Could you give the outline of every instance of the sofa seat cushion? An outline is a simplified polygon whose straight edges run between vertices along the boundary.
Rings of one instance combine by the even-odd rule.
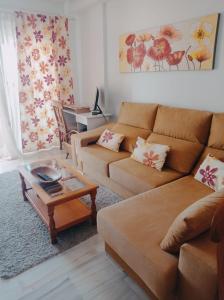
[[[148,167],[141,163],[136,161],[131,158],[127,158],[110,164],[109,167],[110,178],[123,186],[132,193],[137,194],[147,191],[154,188],[170,182],[179,178],[184,175],[180,173],[171,169],[164,169],[161,171],[159,171],[154,168]]]
[[[210,241],[208,233],[201,236],[201,237],[194,240],[189,243],[185,244],[181,247],[178,267],[179,273],[179,299],[186,300],[196,300],[200,299],[207,300],[217,300],[217,263],[216,254],[217,248],[216,244]]]
[[[95,171],[101,173],[102,175],[109,176],[109,165],[111,162],[115,162],[128,157],[130,156],[130,153],[125,151],[115,152],[95,144],[91,145],[87,146],[89,147],[84,147],[80,148],[80,157],[83,164],[84,172],[86,168],[90,168]]]
[[[170,299],[175,289],[177,277],[177,271],[178,261],[177,257],[164,251],[160,247],[160,243],[176,216],[190,204],[212,192],[212,190],[196,181],[192,176],[187,176],[163,186],[128,199],[112,206],[100,210],[98,214],[98,230],[100,234],[109,246],[128,264],[130,268],[136,272],[158,299]]]

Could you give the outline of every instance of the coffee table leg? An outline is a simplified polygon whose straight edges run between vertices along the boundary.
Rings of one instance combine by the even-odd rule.
[[[54,214],[54,207],[48,207],[49,224],[50,235],[51,239],[51,243],[53,244],[57,243],[57,239],[56,238],[57,232],[55,227]]]
[[[25,180],[22,174],[20,173],[19,173],[21,180],[22,188],[22,192],[24,200],[24,201],[28,201],[27,197],[26,196],[27,187],[26,186]]]
[[[92,205],[91,203],[92,218],[92,224],[95,225],[96,225],[96,205],[95,201],[96,199],[96,195],[97,191],[93,191],[93,193],[92,191],[90,195],[91,197],[91,201]]]

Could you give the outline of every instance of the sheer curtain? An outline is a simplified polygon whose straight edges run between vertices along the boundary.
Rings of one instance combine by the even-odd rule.
[[[20,155],[21,147],[20,113],[19,106],[18,74],[17,63],[17,52],[16,29],[15,18],[13,14],[2,12],[0,12],[0,158],[15,158]]]

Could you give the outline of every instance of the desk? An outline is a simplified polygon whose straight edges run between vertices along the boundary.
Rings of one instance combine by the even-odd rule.
[[[108,113],[104,114],[104,117],[102,114],[94,115],[93,116],[91,112],[83,113],[77,113],[73,111],[74,110],[68,108],[64,108],[63,110],[65,115],[66,120],[69,123],[70,127],[75,124],[77,128],[77,131],[81,132],[86,130],[90,130],[96,128],[105,124],[107,120],[108,121],[109,121],[112,115]]]

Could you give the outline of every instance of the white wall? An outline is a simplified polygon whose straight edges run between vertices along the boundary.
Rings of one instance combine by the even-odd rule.
[[[72,39],[74,39],[74,44],[76,54],[77,68],[77,77],[79,93],[79,98],[81,103],[87,105],[93,105],[94,100],[96,92],[96,86],[100,88],[104,88],[104,41],[103,37],[104,33],[103,18],[103,7],[101,4],[97,4],[90,7],[90,9],[82,11],[80,14],[76,15],[76,37],[72,34]]]
[[[56,1],[56,2],[41,0],[0,0],[0,8],[3,9],[8,9],[13,11],[19,9],[19,10],[39,12],[44,12],[62,14],[64,13],[64,4],[65,3]]]
[[[118,46],[118,41],[120,34],[127,32],[139,30],[188,19],[216,12],[220,12],[224,11],[224,4],[223,0],[152,0],[110,0],[105,3],[106,7],[105,11],[100,10],[100,5],[89,7],[86,11],[79,14],[82,50],[82,81],[83,101],[90,99],[93,87],[99,83],[104,84],[108,93],[108,99],[110,110],[117,114],[121,100],[137,101],[142,102],[157,102],[170,105],[210,110],[215,111],[224,111],[224,44],[223,15],[220,21],[220,27],[217,50],[215,70],[212,71],[182,72],[123,74],[119,73]],[[106,28],[106,38],[102,33]],[[104,52],[106,46],[106,55],[104,58]],[[102,21],[106,19],[106,24]]]

